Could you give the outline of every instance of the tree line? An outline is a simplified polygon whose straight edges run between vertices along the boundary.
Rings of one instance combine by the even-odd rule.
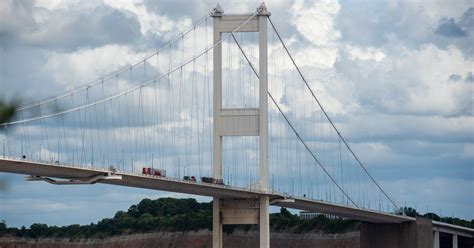
[[[429,212],[424,214],[418,213],[417,210],[411,207],[402,207],[396,214],[409,216],[412,217],[420,217],[430,219],[434,221],[444,222],[445,223],[462,226],[470,228],[474,228],[474,218],[470,221],[462,219],[455,217],[442,217],[434,213]]]
[[[85,239],[101,239],[113,236],[162,231],[171,232],[182,232],[202,230],[212,230],[212,202],[206,203],[200,203],[193,199],[160,198],[155,200],[147,199],[141,200],[138,204],[130,206],[127,211],[117,211],[113,218],[107,218],[87,225],[49,226],[45,224],[36,223],[27,228],[24,226],[20,228],[8,227],[4,221],[0,223],[0,236],[8,236],[32,238],[67,238],[71,241]],[[323,215],[317,215],[314,219],[303,220],[297,215],[292,213],[285,208],[281,208],[279,213],[270,213],[270,227],[272,231],[277,231],[293,233],[313,232],[314,231],[328,233],[342,233],[359,229],[360,222],[352,220],[339,218],[328,218]],[[405,207],[395,214],[403,214],[413,217],[421,217],[467,227],[474,228],[474,220],[468,221],[457,218],[447,217],[441,217],[433,213],[421,214],[411,207]],[[224,225],[224,232],[230,234],[236,229],[251,230],[258,230],[256,225]]]
[[[117,211],[113,218],[106,218],[94,223],[86,225],[50,226],[46,224],[34,223],[28,229],[24,226],[20,228],[12,227],[7,227],[6,222],[0,222],[0,236],[8,236],[32,238],[67,238],[71,240],[92,239],[101,239],[113,236],[162,231],[171,232],[182,232],[202,230],[212,230],[212,202],[206,203],[200,203],[193,199],[160,198],[155,200],[147,199],[143,199],[137,204],[132,206],[126,211]],[[321,215],[314,219],[308,220],[301,220],[298,215],[290,213],[286,208],[281,208],[280,212],[270,214],[270,223],[272,231],[281,231],[297,233],[313,231],[320,231],[330,233],[339,233],[358,229],[359,222],[351,220],[326,218],[325,216]],[[224,225],[224,233],[231,233],[237,229],[249,230],[252,229],[257,230],[256,225]]]

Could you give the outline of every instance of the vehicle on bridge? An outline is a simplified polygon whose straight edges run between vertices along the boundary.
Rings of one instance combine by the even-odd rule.
[[[194,176],[184,176],[183,179],[184,180],[186,181],[197,182],[196,177]]]
[[[224,185],[223,179],[217,179],[210,177],[203,177],[201,178],[202,182],[209,183],[213,184]]]
[[[149,167],[143,167],[142,170],[142,174],[156,176],[162,177],[166,177],[166,171],[161,169],[156,169]]]

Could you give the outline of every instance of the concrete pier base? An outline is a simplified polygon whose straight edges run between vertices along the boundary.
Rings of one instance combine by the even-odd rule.
[[[409,222],[398,224],[388,224],[366,223],[362,223],[361,230],[361,248],[378,248],[382,247],[387,248],[433,248],[433,239],[432,224],[431,220],[423,219],[417,219],[416,222]]]
[[[254,225],[258,224],[259,228],[260,248],[270,248],[269,213],[269,199],[267,195],[258,199],[222,199],[214,198],[213,205],[213,248],[221,248],[224,246],[223,241],[223,225]]]
[[[220,200],[219,198],[214,198],[213,201],[213,240],[212,245],[213,243],[213,248],[222,248],[223,246],[223,229],[222,222],[220,214],[220,209],[221,205]]]
[[[434,231],[433,234],[433,248],[440,248],[440,238],[439,231]]]
[[[458,248],[458,235],[454,234],[452,237],[452,247],[454,248]]]

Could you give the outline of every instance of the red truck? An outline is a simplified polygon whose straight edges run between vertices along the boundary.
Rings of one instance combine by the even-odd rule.
[[[162,177],[166,177],[166,171],[161,169],[156,169],[149,167],[143,167],[142,170],[142,174],[156,176]]]

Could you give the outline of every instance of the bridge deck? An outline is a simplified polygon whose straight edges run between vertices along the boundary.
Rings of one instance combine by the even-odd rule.
[[[266,192],[255,189],[241,188],[236,187],[186,181],[163,177],[154,177],[145,175],[120,172],[114,174],[123,176],[121,180],[107,180],[99,181],[98,183],[117,185],[132,187],[199,195],[222,198],[257,198],[263,195],[269,196],[271,201],[273,200],[275,205],[295,209],[331,214],[374,223],[400,223],[414,220],[414,218],[379,212],[373,210],[363,209],[305,198],[297,197],[291,197],[295,202],[277,202],[278,199],[289,198],[284,194],[276,192]],[[103,169],[78,167],[13,159],[0,158],[0,172],[12,173],[66,179],[73,179],[88,178],[99,175],[107,175],[110,171]]]
[[[433,230],[434,230],[450,234],[455,234],[461,236],[472,238],[474,238],[474,229],[469,228],[451,224],[446,223],[437,221],[433,221]]]

